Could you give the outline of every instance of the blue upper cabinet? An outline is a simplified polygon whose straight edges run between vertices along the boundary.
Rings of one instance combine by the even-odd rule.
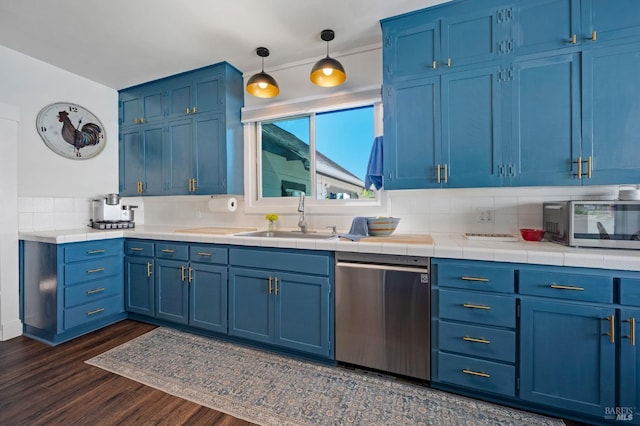
[[[606,184],[637,183],[640,179],[640,167],[638,163],[640,156],[640,121],[638,117],[640,110],[640,42],[584,51],[583,55],[582,68],[582,103],[583,107],[582,138],[583,184]]]
[[[121,118],[120,139],[120,195],[160,195],[244,193],[243,156],[243,133],[240,121],[240,112],[244,101],[242,75],[239,71],[225,62],[120,91],[120,114]],[[149,149],[142,132],[143,125],[161,125],[161,136],[154,139],[153,151]],[[154,112],[141,113],[141,108]],[[137,134],[129,129],[141,129]],[[143,164],[143,171],[138,170]]]
[[[515,53],[521,55],[576,46],[582,42],[580,27],[580,0],[529,0],[520,2],[514,7],[513,36],[515,43]]]
[[[585,47],[597,47],[603,43],[619,39],[623,43],[625,38],[633,37],[632,41],[640,38],[640,3],[636,0],[582,0],[582,22],[580,36]]]

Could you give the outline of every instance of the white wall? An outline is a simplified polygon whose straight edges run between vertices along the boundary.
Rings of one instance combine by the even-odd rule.
[[[4,47],[0,47],[0,101],[19,108],[21,117],[18,128],[18,195],[23,196],[48,196],[89,197],[118,191],[118,98],[117,91]],[[38,112],[45,106],[58,101],[75,103],[85,107],[95,114],[105,126],[107,139],[105,149],[95,158],[84,160],[71,160],[58,155],[49,149],[44,143],[37,132],[35,123]]]

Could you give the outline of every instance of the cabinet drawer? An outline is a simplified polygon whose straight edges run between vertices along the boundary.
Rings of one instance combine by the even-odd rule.
[[[116,257],[109,257],[96,259],[70,264],[64,266],[65,275],[64,282],[65,286],[67,286],[86,281],[99,279],[107,276],[118,275],[122,276],[123,272],[123,259],[120,255]]]
[[[463,289],[478,290],[507,293],[514,293],[514,269],[510,267],[506,267],[491,265],[481,262],[459,261],[437,261],[437,282],[440,287],[451,287]]]
[[[106,240],[100,240],[77,243],[70,244],[64,247],[64,262],[72,262],[117,255],[122,256],[123,239],[108,239]]]
[[[157,242],[155,245],[155,257],[168,259],[188,261],[189,257],[189,249],[188,245],[184,244],[175,243]]]
[[[329,275],[332,264],[330,255],[322,252],[315,252],[293,251],[285,249],[262,250],[254,249],[237,249],[233,248],[229,250],[229,263],[235,266],[243,266],[247,267],[285,271],[298,272],[309,274],[323,275],[325,276]]]
[[[121,294],[113,297],[107,298],[92,302],[69,309],[65,309],[64,314],[64,327],[66,330],[94,321],[100,320],[113,315],[120,313],[124,311],[124,298]]]
[[[123,292],[123,281],[121,276],[112,276],[107,278],[92,281],[64,288],[64,306],[67,308],[100,299],[120,294]]]
[[[494,393],[511,396],[515,396],[515,367],[490,361],[480,360],[464,356],[444,353],[439,353],[438,375],[441,382],[445,382]]]
[[[441,320],[438,327],[439,333],[439,349],[474,356],[492,359],[511,363],[515,362],[516,344],[515,331],[453,323]]]
[[[228,250],[225,248],[216,247],[209,245],[201,245],[197,246],[191,245],[189,259],[190,261],[206,263],[224,264],[228,264]]]
[[[519,284],[519,293],[522,294],[574,300],[608,303],[613,303],[613,278],[609,276],[603,276],[575,273],[568,273],[553,271],[537,271],[524,269],[520,271]]]
[[[515,328],[515,297],[508,296],[451,290],[440,289],[439,294],[439,314],[440,318],[464,321],[475,323],[508,327]]]
[[[620,303],[625,305],[640,306],[640,279],[622,278],[620,280]]]
[[[137,256],[154,257],[154,243],[149,241],[131,240],[127,240],[125,243],[125,254],[131,256]]]

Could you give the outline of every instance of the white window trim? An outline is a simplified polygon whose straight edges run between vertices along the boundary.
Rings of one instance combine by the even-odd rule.
[[[308,99],[279,104],[273,108],[267,107],[256,108],[251,110],[243,109],[245,155],[244,162],[245,209],[246,213],[264,214],[276,211],[289,212],[295,212],[298,205],[298,197],[278,197],[258,198],[260,179],[258,175],[261,165],[261,157],[257,149],[258,143],[258,122],[315,113],[373,105],[374,109],[374,136],[382,135],[382,127],[383,115],[380,88],[374,90],[368,90],[351,94],[328,97],[312,100]],[[375,199],[367,200],[317,200],[307,196],[305,202],[308,214],[344,214],[344,209],[348,208],[349,214],[359,214],[366,215],[374,206],[377,210],[387,204],[384,190],[379,190]]]

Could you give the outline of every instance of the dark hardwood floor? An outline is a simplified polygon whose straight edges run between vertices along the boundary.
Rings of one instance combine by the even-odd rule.
[[[156,327],[129,319],[57,346],[52,347],[28,338],[20,337],[0,343],[0,425],[84,425],[213,425],[246,426],[250,423],[165,393],[131,380],[89,365],[84,361],[145,333]],[[581,426],[585,424],[565,421],[566,425]]]
[[[250,423],[165,393],[87,364],[84,361],[149,331],[156,327],[134,321],[127,320],[55,347],[49,346],[28,338],[20,337],[0,343],[0,425],[114,425],[118,424],[215,425],[244,426]]]

